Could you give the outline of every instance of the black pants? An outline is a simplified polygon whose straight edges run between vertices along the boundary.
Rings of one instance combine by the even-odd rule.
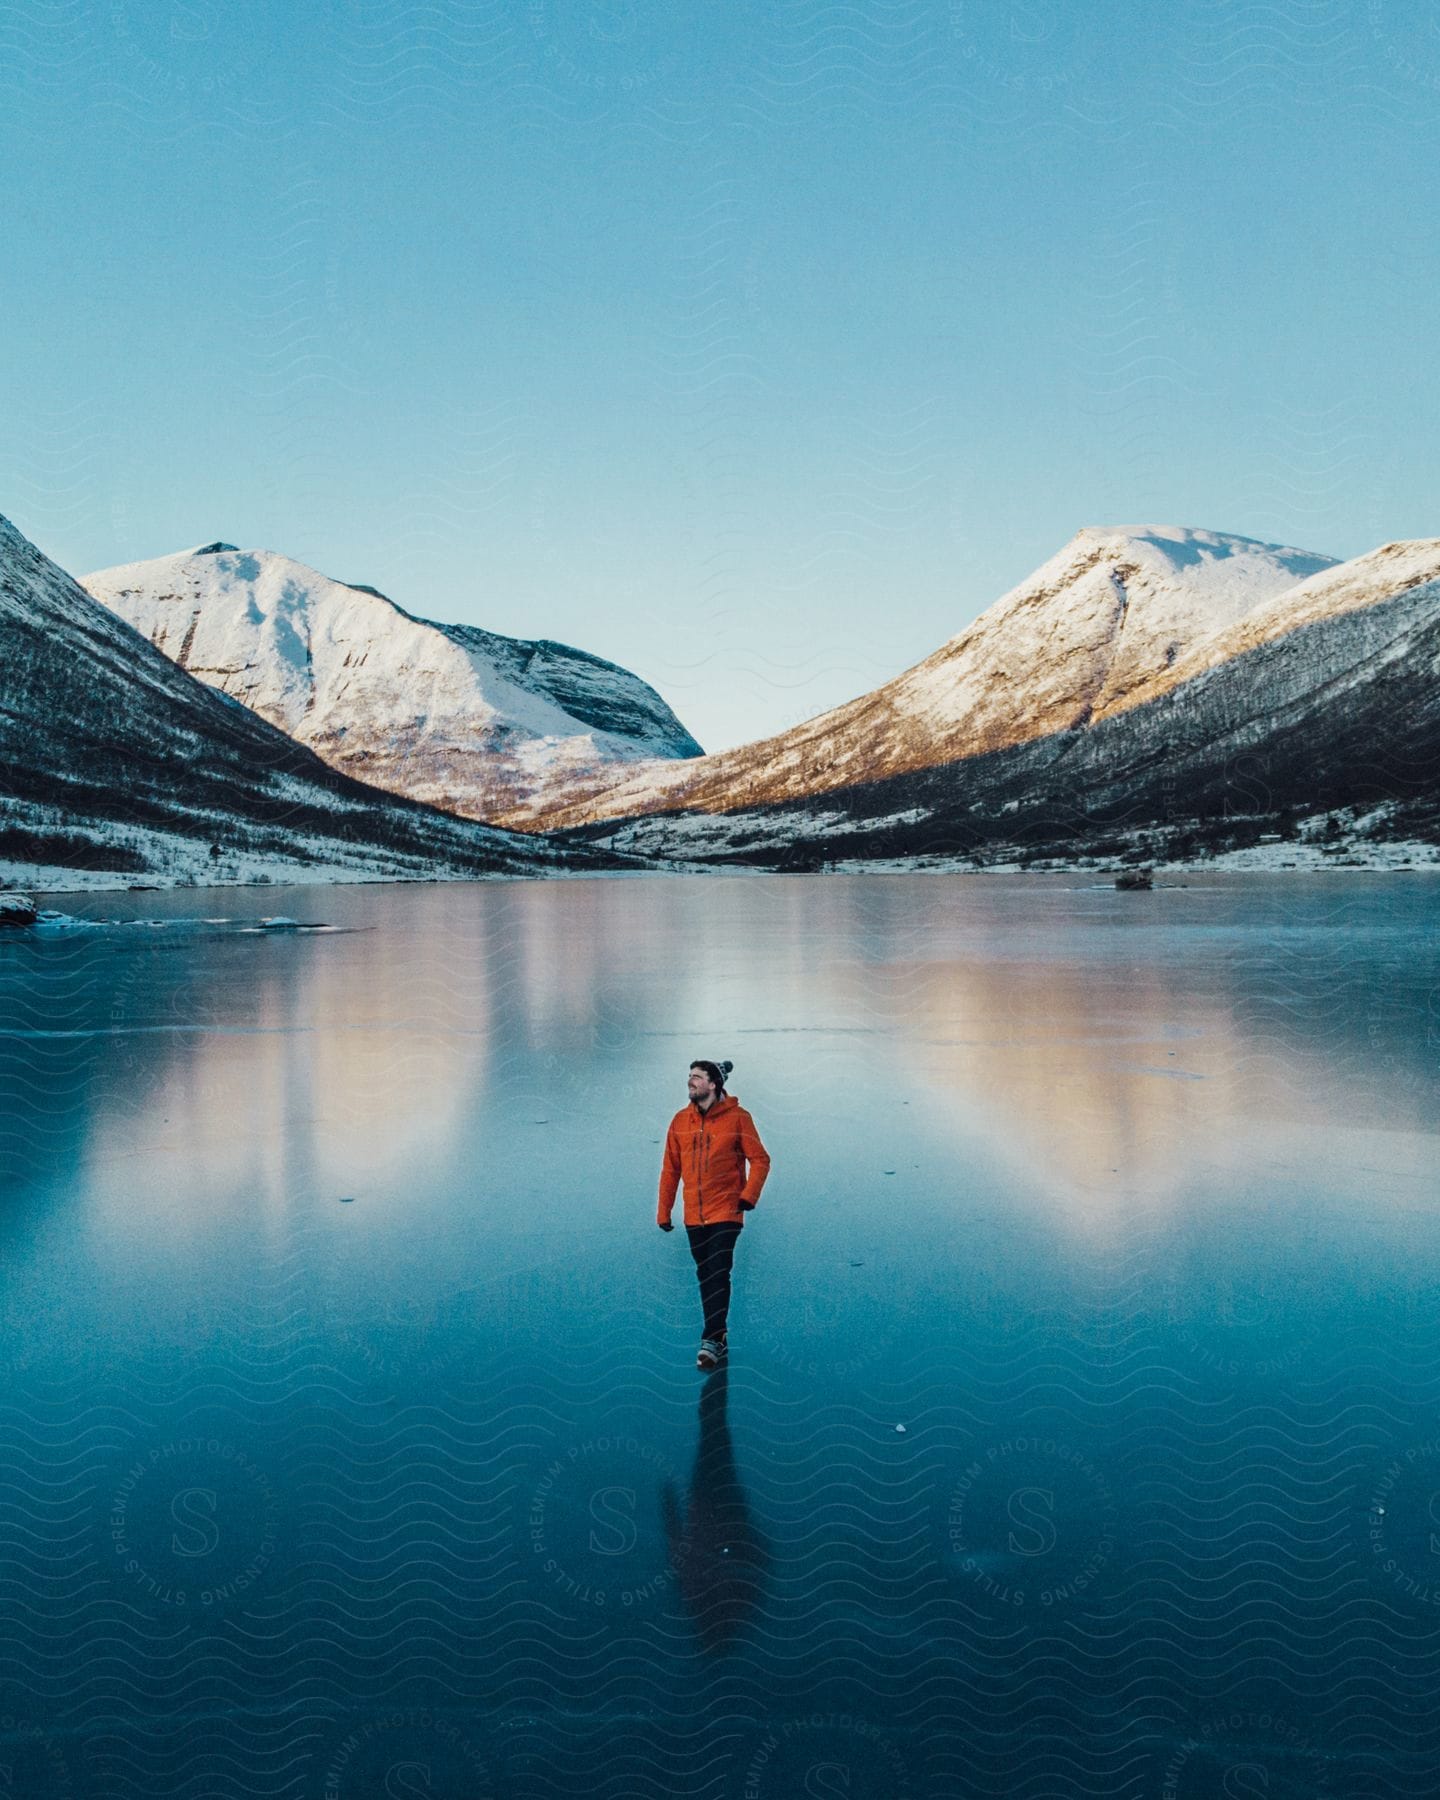
[[[739,1222],[723,1222],[710,1225],[686,1226],[690,1249],[695,1262],[704,1317],[702,1336],[708,1339],[722,1340],[725,1336],[731,1291],[731,1272],[735,1248],[742,1226]]]

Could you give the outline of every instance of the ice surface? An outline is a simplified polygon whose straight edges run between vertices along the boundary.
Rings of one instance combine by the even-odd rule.
[[[275,940],[178,928],[211,905],[147,894],[129,904],[176,927],[0,945],[6,1479],[0,1487],[11,1663],[31,1676],[4,1759],[15,1793],[105,1796],[256,1788],[365,1797],[394,1787],[459,1795],[804,1794],[930,1796],[1013,1791],[1017,1769],[1047,1797],[1142,1792],[1219,1793],[1229,1759],[1256,1793],[1406,1793],[1429,1751],[1430,1716],[1392,1671],[1433,1635],[1426,1579],[1440,1373],[1424,1352],[1440,1269],[1432,996],[1440,987],[1435,887],[1428,879],[1216,877],[1138,898],[1064,877],[688,880],[288,892],[287,913],[371,930]],[[737,1250],[728,1376],[697,1376],[698,1296],[684,1237],[654,1230],[658,1143],[696,1053],[728,1055],[775,1166]],[[254,922],[278,902],[227,892],[225,913]],[[1212,1728],[1194,1684],[1208,1670],[1218,1695]]]

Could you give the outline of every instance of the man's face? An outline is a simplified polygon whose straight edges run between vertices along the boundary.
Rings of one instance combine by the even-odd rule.
[[[691,1068],[688,1077],[688,1092],[690,1100],[703,1105],[713,1100],[718,1091],[706,1073],[699,1068]]]

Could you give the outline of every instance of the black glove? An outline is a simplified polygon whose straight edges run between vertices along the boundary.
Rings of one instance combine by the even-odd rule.
[[[657,1221],[661,1230],[667,1232],[673,1231],[674,1227],[673,1222],[661,1221]]]
[[[747,1202],[742,1199],[739,1203],[740,1210],[744,1212],[754,1211],[756,1202]]]

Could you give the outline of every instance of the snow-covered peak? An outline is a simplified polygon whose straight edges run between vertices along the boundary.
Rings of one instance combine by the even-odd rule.
[[[995,750],[1086,723],[1184,656],[1196,644],[1334,563],[1331,557],[1218,532],[1176,526],[1085,527],[1044,564],[928,657],[870,693],[771,739],[689,764],[616,773],[608,790],[577,803],[554,820],[566,825],[682,805],[711,809],[776,800],[867,782]]]
[[[1336,560],[1309,551],[1234,534],[1178,525],[1138,524],[1081,527],[1071,544],[1091,543],[1133,554],[1172,580],[1186,581],[1186,571],[1210,571],[1203,577],[1210,586],[1218,564],[1229,564],[1228,575],[1242,583],[1254,578],[1254,572],[1280,568],[1296,579]]]
[[[511,806],[625,762],[699,755],[699,747],[654,690],[618,665],[546,640],[518,640],[472,627],[440,625],[415,616],[370,586],[340,582],[279,553],[215,544],[87,575],[85,588],[192,674],[250,707],[345,771],[381,786],[473,817],[498,818]]]
[[[1162,590],[1181,596],[1208,618],[1226,610],[1237,618],[1287,588],[1335,564],[1335,558],[1291,546],[1283,546],[1231,534],[1179,526],[1151,525],[1085,529],[1079,536],[1095,542],[1119,560],[1136,565],[1137,574],[1130,583],[1142,582],[1154,594]]]
[[[1036,584],[1044,585],[1058,573],[1093,561],[1097,555],[1127,560],[1144,569],[1151,578],[1210,593],[1233,586],[1245,587],[1259,581],[1268,586],[1278,574],[1290,584],[1335,562],[1334,558],[1303,549],[1202,528],[1152,523],[1083,526],[1049,559],[1010,592],[1015,594]],[[995,604],[1004,605],[1007,595]]]
[[[920,668],[944,671],[955,650],[982,644],[1010,659],[1037,658],[1036,703],[1047,718],[1067,701],[1064,663],[1080,652],[1090,668],[1089,691],[1081,710],[1103,711],[1132,688],[1173,663],[1198,639],[1233,623],[1297,583],[1335,564],[1333,557],[1203,529],[1160,525],[1083,527],[1056,555],[991,607]]]
[[[140,874],[160,879],[267,879],[290,874],[405,875],[528,869],[553,864],[553,853],[540,842],[428,811],[343,778],[265,720],[186,674],[113,611],[101,605],[12,525],[0,517],[0,664],[6,671],[0,714],[0,759],[7,771],[0,814],[14,854],[58,877],[60,865],[80,870],[84,881]]]
[[[1333,563],[1195,642],[1188,652],[1105,707],[1107,714],[1149,701],[1208,670],[1306,626],[1407,596],[1440,608],[1440,538],[1395,541],[1342,563]]]

